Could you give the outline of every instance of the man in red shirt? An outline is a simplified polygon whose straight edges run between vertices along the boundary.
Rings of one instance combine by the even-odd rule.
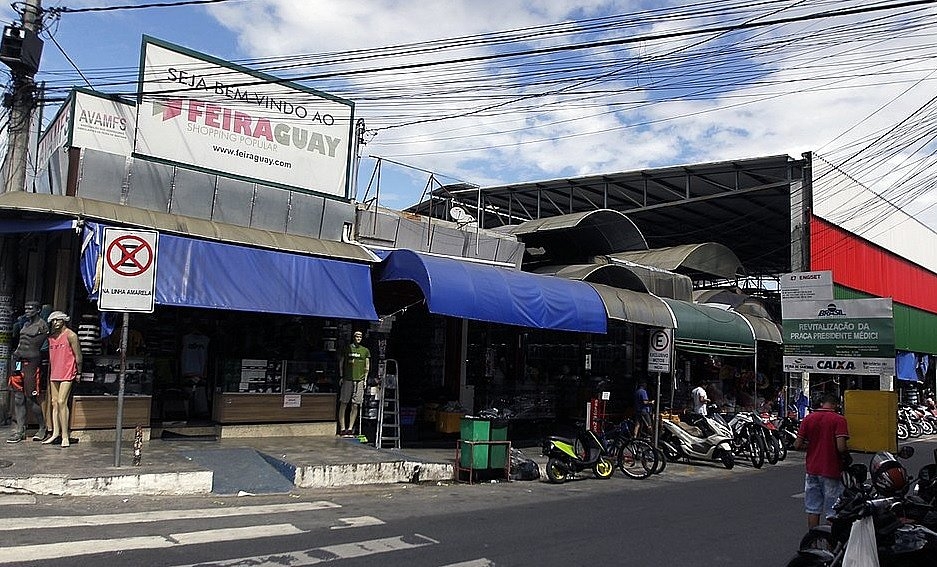
[[[843,491],[841,475],[844,461],[848,458],[847,440],[849,436],[846,419],[836,411],[839,400],[834,394],[823,394],[820,408],[807,415],[801,424],[794,446],[798,450],[806,447],[805,506],[809,528],[819,525],[821,512],[827,517],[833,514],[832,506]]]

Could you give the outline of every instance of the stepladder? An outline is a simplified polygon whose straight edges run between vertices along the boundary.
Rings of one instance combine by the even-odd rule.
[[[378,448],[400,448],[400,425],[399,378],[397,361],[393,359],[388,359],[379,363],[378,374],[380,381],[378,410],[375,445]]]

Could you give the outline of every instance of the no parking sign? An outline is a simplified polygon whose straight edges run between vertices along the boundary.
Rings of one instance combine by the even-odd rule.
[[[98,303],[99,310],[106,311],[139,312],[153,313],[155,305],[155,284],[158,246],[158,232],[154,231],[104,228],[104,245],[102,249],[102,275]]]

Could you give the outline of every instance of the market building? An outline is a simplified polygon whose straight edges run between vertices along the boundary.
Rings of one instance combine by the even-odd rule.
[[[933,304],[933,290],[937,288],[937,267],[933,231],[841,173],[836,168],[808,153],[797,159],[784,155],[477,188],[459,185],[438,188],[429,199],[410,208],[409,212],[444,218],[453,206],[470,211],[487,230],[511,230],[512,225],[538,223],[579,213],[607,209],[624,213],[646,238],[649,250],[622,255],[644,270],[654,268],[686,274],[696,302],[713,303],[781,322],[779,278],[786,273],[831,270],[836,300],[864,297],[894,298],[894,346],[897,362],[897,381],[890,375],[861,376],[815,368],[809,373],[784,372],[781,362],[783,340],[772,326],[761,326],[758,345],[767,358],[756,367],[740,363],[741,358],[714,357],[708,366],[703,359],[684,356],[692,350],[679,347],[680,324],[677,320],[677,380],[689,386],[691,374],[703,372],[720,378],[710,381],[724,390],[767,394],[789,385],[816,390],[856,387],[896,390],[910,400],[927,387],[934,389],[933,355],[937,352],[937,310]],[[736,260],[717,262],[714,255],[706,260],[725,269],[698,270],[700,247],[725,247]]]
[[[23,303],[33,298],[70,313],[86,359],[73,403],[73,429],[92,437],[113,434],[121,335],[117,313],[100,313],[101,270],[117,270],[124,257],[110,263],[106,228],[152,231],[160,236],[151,312],[131,314],[126,352],[126,424],[145,424],[148,434],[173,434],[182,425],[219,436],[332,434],[336,429],[337,352],[356,330],[367,331],[376,380],[393,360],[399,390],[404,441],[456,434],[461,414],[489,410],[511,420],[516,435],[538,435],[551,424],[580,420],[601,392],[610,392],[606,412],[626,416],[636,382],[659,380],[668,405],[681,408],[690,382],[704,376],[716,401],[749,408],[772,402],[790,381],[784,370],[778,278],[789,272],[832,270],[836,297],[894,297],[895,345],[902,370],[932,381],[937,307],[933,301],[937,247],[903,244],[928,242],[915,225],[898,223],[895,251],[849,231],[853,217],[837,219],[835,200],[824,195],[811,157],[776,156],[484,188],[451,186],[434,191],[428,200],[402,212],[354,201],[357,127],[354,103],[145,37],[139,96],[134,102],[76,89],[40,139],[27,189],[0,193],[3,255],[13,255],[12,289],[0,290],[0,328],[6,364],[13,321]],[[659,329],[672,331],[675,356],[669,376],[648,372],[648,336]],[[374,427],[373,395],[361,417]],[[868,261],[887,267],[877,272],[855,269]]]

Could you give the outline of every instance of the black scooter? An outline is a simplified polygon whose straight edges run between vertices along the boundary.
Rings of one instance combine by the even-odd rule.
[[[549,457],[545,472],[552,483],[563,483],[574,475],[588,468],[592,469],[595,476],[601,479],[606,479],[612,476],[614,469],[614,464],[604,447],[593,432],[585,429],[578,432],[575,439],[550,435],[543,443],[542,455]]]

